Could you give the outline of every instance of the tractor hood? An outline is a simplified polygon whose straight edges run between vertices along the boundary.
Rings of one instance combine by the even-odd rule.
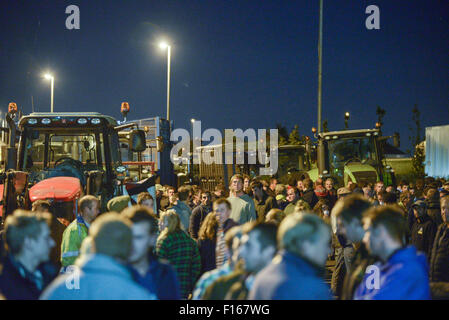
[[[70,177],[53,177],[41,181],[30,188],[29,192],[30,200],[33,202],[37,200],[41,200],[52,199],[58,202],[72,201],[80,197],[82,188],[81,187],[80,181],[78,178]]]

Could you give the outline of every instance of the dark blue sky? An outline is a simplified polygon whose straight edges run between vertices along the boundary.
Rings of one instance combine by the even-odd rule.
[[[37,111],[50,111],[50,84],[41,78],[43,71],[50,70],[55,74],[55,111],[98,111],[120,118],[120,103],[127,100],[133,108],[129,118],[140,118],[166,115],[166,54],[157,47],[158,40],[164,36],[173,42],[172,54],[171,117],[177,127],[190,127],[189,118],[201,119],[203,128],[269,128],[281,123],[289,128],[298,123],[302,134],[310,134],[310,128],[317,125],[317,53],[319,1],[249,1],[194,0],[98,1],[22,1],[2,0],[0,7],[0,109],[6,110],[8,102],[14,101],[27,113],[31,112],[31,95]],[[323,119],[328,119],[330,130],[342,129],[344,125],[344,111],[351,112],[350,128],[373,127],[377,118],[375,112],[378,104],[386,110],[384,133],[401,132],[402,149],[409,148],[409,128],[412,124],[411,111],[416,103],[422,114],[423,127],[449,123],[449,2],[436,0],[395,1],[324,0],[323,71]],[[65,8],[71,4],[79,5],[81,15],[81,30],[67,30]],[[365,25],[365,7],[373,4],[380,7],[380,30],[366,30]]]

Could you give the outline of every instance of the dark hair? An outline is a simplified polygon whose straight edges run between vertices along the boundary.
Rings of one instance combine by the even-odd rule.
[[[356,194],[352,194],[339,200],[335,205],[332,211],[332,215],[336,217],[341,217],[344,221],[349,222],[353,219],[358,219],[356,220],[362,221],[363,217],[363,213],[371,207],[370,202],[364,197],[360,195]]]
[[[372,227],[376,228],[380,225],[384,226],[384,227],[390,236],[397,241],[403,243],[404,238],[406,233],[406,222],[403,215],[400,210],[397,206],[389,205],[372,208],[365,213],[364,219],[369,219],[371,223]]]
[[[277,232],[277,228],[276,224],[264,222],[260,223],[254,222],[250,222],[243,225],[243,234],[248,234],[254,231],[259,231],[259,235],[258,240],[262,248],[264,248],[272,246],[276,248],[277,244],[277,237],[276,239]]]
[[[397,202],[397,198],[396,193],[392,192],[384,192],[382,198],[384,203],[387,204],[393,204]]]
[[[180,201],[185,201],[187,200],[189,195],[189,191],[188,188],[187,188],[183,186],[178,189],[178,193],[177,194]]]
[[[250,183],[250,187],[251,189],[256,188],[262,189],[263,187],[263,186],[262,182],[258,180],[255,180]]]
[[[158,220],[157,216],[153,213],[151,209],[150,209],[145,206],[140,205],[136,205],[131,207],[126,208],[121,214],[127,218],[133,223],[137,223],[146,222],[150,225],[150,233],[155,234],[158,229]]]

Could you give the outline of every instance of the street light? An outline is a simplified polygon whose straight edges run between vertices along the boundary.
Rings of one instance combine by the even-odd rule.
[[[171,50],[171,46],[169,45],[165,42],[161,42],[159,45],[160,48],[164,50],[167,49],[167,119],[169,122],[170,118],[170,107],[169,103],[170,99],[170,62]]]
[[[53,113],[54,99],[54,77],[50,74],[48,73],[44,75],[44,78],[51,81],[51,113]]]
[[[349,116],[350,116],[349,112],[346,112],[345,115],[344,120],[345,118],[345,129],[348,129],[348,124]]]

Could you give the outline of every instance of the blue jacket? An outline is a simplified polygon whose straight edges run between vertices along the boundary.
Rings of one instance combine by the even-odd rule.
[[[322,271],[300,257],[291,253],[286,251],[281,251],[273,260],[270,264],[256,275],[254,283],[248,297],[251,300],[327,300],[331,299],[331,294],[330,289],[321,276]]]
[[[180,300],[181,298],[180,286],[175,269],[165,260],[159,259],[154,255],[150,254],[150,266],[146,274],[142,277],[138,272],[138,271],[131,267],[135,281],[142,286],[151,292],[155,292],[159,300]]]
[[[61,275],[45,290],[40,299],[45,300],[153,300],[157,297],[134,282],[131,271],[125,266],[121,264],[111,257],[101,254],[87,254],[78,259],[75,266],[69,267],[75,271]]]
[[[379,268],[379,285],[377,290],[374,285],[375,271],[368,272],[355,292],[354,299],[359,300],[427,300],[431,298],[429,284],[427,260],[425,255],[417,252],[414,246],[409,246],[399,250],[390,257],[386,263],[377,263],[373,266]],[[367,284],[372,288],[368,289]]]
[[[36,277],[36,274],[32,274],[28,271],[17,261],[9,254],[3,261],[0,270],[0,293],[8,300],[37,300],[43,290],[57,275],[58,269],[50,263],[44,263],[39,266],[37,273],[42,277]]]

